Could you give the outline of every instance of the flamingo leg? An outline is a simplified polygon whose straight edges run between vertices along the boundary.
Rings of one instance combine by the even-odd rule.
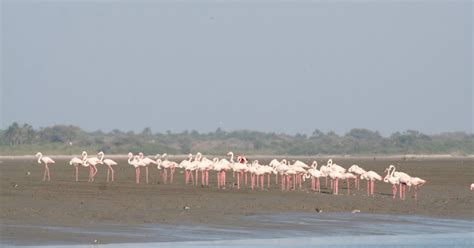
[[[255,180],[255,176],[253,173],[251,176],[251,189],[254,190]]]
[[[140,179],[138,169],[139,168],[135,168],[135,183],[138,184],[140,183]]]
[[[367,195],[370,196],[370,183],[368,179],[367,182]]]
[[[145,166],[146,181],[146,184],[150,183],[149,182],[149,177],[148,166]]]
[[[108,184],[109,180],[110,174],[109,176],[110,172],[110,168],[108,168],[107,173],[107,182]]]
[[[237,173],[237,188],[240,189],[240,174],[242,173]]]
[[[76,177],[74,178],[76,178],[76,182],[78,182],[78,169],[79,169],[77,165],[75,169],[76,171],[76,175],[75,173]]]
[[[114,182],[114,169],[111,167],[110,166],[111,172],[111,178],[112,180],[110,181]]]
[[[350,183],[348,178],[347,181],[347,194],[350,195]]]

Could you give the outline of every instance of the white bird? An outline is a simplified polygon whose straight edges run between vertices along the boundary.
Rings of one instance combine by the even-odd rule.
[[[321,192],[320,189],[320,177],[322,177],[322,175],[321,171],[317,169],[318,163],[317,165],[317,161],[313,161],[313,162],[310,169],[307,170],[307,174],[305,174],[305,178],[307,178],[311,177],[311,187],[313,191],[316,191]]]
[[[111,180],[113,183],[114,179],[114,171],[113,166],[117,165],[117,162],[114,161],[110,159],[104,159],[105,154],[103,153],[105,152],[100,151],[98,154],[98,155],[100,158],[101,163],[106,164],[108,168],[107,175],[107,182],[109,182],[109,178],[111,173]]]
[[[84,161],[81,159],[77,157],[72,158],[69,162],[69,164],[75,166],[76,173],[75,175],[76,183],[78,180],[78,174],[79,166],[80,166],[84,165]]]
[[[144,157],[144,155],[141,151],[138,156],[140,157],[138,157],[141,161],[141,166],[145,167],[146,181],[147,185],[149,182],[149,177],[148,166],[151,165],[157,165],[157,162],[154,160],[147,157]]]
[[[43,181],[46,181],[46,177],[49,182],[50,180],[50,173],[48,164],[54,164],[55,162],[54,160],[49,157],[43,156],[44,155],[40,152],[39,152],[34,156],[38,158],[38,162],[39,164],[44,163],[44,174]]]
[[[102,163],[99,158],[95,157],[88,158],[88,155],[86,151],[83,151],[82,154],[84,166],[92,166],[90,167],[89,182],[95,181],[94,180],[94,178],[98,171],[97,166],[97,165],[102,164]]]
[[[392,170],[391,174],[393,178],[394,177],[398,178],[400,191],[399,190],[400,198],[401,200],[405,200],[406,194],[406,185],[410,182],[411,178],[407,173],[402,172],[398,172],[397,173],[396,168],[394,165],[390,165],[387,169]]]
[[[140,176],[141,172],[140,171],[140,167],[145,166],[145,164],[140,160],[138,155],[136,155],[134,156],[130,151],[128,154],[128,163],[134,167],[135,169],[136,179],[136,184],[139,184],[140,182]]]
[[[165,171],[164,172],[162,175],[164,180],[164,183],[167,183],[168,173],[167,171],[169,168],[170,172],[170,183],[173,183],[174,173],[175,169],[178,165],[176,162],[167,160],[166,158],[167,154],[165,152],[162,156],[161,154],[161,159],[159,154],[158,154],[154,157],[157,158],[157,168],[161,168]]]
[[[348,172],[354,173],[356,176],[355,183],[358,191],[359,189],[360,191],[360,176],[365,173],[367,172],[362,168],[357,165],[353,164],[348,170]]]
[[[396,197],[397,191],[397,186],[400,182],[398,178],[391,175],[391,172],[389,168],[388,168],[384,171],[388,173],[387,174],[384,178],[383,181],[386,183],[390,183],[392,186],[392,191],[393,199],[397,198]]]
[[[375,180],[382,180],[382,178],[380,175],[373,171],[369,171],[361,175],[361,179],[363,179],[367,180],[367,187],[368,195],[370,196],[374,196],[375,182]]]

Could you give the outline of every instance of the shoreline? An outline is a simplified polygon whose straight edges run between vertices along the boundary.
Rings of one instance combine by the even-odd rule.
[[[457,160],[461,159],[474,160],[474,154],[466,155],[436,154],[406,154],[384,155],[341,155],[336,154],[332,155],[248,155],[247,158],[254,159],[303,159],[344,159],[367,160],[373,159],[388,160],[420,160],[443,159],[451,160],[452,159]],[[35,155],[0,155],[0,160],[14,160],[35,159]],[[70,155],[60,154],[57,155],[43,154],[52,158],[63,159],[70,159],[74,157],[81,157],[81,154],[74,154]],[[127,154],[106,154],[106,158],[123,159],[127,159]],[[182,159],[187,158],[188,154],[168,154],[167,158],[176,159]],[[204,156],[211,158],[215,157],[224,158],[229,156],[221,155],[204,154]],[[147,155],[148,157],[155,156],[154,155]]]

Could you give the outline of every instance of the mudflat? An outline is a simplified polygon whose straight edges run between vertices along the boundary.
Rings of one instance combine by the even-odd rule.
[[[361,190],[355,190],[351,180],[351,193],[347,195],[345,182],[340,182],[339,195],[332,195],[329,185],[325,187],[325,180],[321,179],[322,193],[314,192],[310,189],[309,180],[303,183],[303,187],[283,192],[280,185],[275,184],[275,175],[271,176],[270,188],[250,190],[250,185],[245,185],[239,190],[233,185],[234,179],[231,172],[227,172],[227,183],[224,189],[217,189],[215,171],[210,172],[210,186],[184,185],[184,174],[177,168],[173,184],[164,184],[156,167],[150,167],[150,184],[145,184],[143,172],[141,185],[135,185],[135,171],[123,157],[115,160],[120,164],[116,166],[115,183],[106,183],[106,166],[100,166],[95,182],[87,183],[88,169],[80,167],[80,181],[75,183],[75,170],[65,158],[51,156],[57,162],[50,167],[52,182],[42,182],[43,165],[39,165],[34,158],[24,158],[2,157],[0,165],[0,204],[1,236],[2,240],[14,241],[32,239],[54,239],[53,234],[40,232],[33,226],[47,226],[97,228],[101,225],[116,225],[119,229],[127,225],[136,226],[147,224],[186,224],[231,225],[237,223],[241,226],[246,226],[241,217],[257,214],[273,214],[295,212],[317,213],[316,209],[326,212],[350,212],[357,209],[364,213],[418,215],[444,218],[465,219],[474,220],[474,192],[469,189],[470,184],[474,182],[474,161],[472,157],[443,158],[367,158],[343,157],[333,159],[336,163],[346,168],[353,164],[357,164],[367,170],[373,170],[384,177],[384,169],[393,164],[401,171],[427,180],[426,184],[419,189],[418,202],[413,197],[413,191],[408,192],[406,201],[392,200],[390,185],[377,180],[375,188],[375,197],[367,197],[365,180],[361,182]],[[315,159],[320,164],[326,164],[326,158],[308,157],[300,160],[309,164]],[[90,243],[90,237],[71,235],[70,238],[80,243],[82,238]],[[267,163],[269,158],[258,157],[261,164]],[[120,236],[115,239],[103,242],[120,242]]]

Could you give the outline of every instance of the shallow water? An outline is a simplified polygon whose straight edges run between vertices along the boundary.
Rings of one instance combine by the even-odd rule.
[[[244,226],[202,225],[148,225],[131,227],[114,225],[90,227],[85,230],[77,228],[23,226],[27,228],[34,228],[59,233],[72,233],[93,234],[100,243],[101,237],[113,237],[119,236],[135,243],[119,244],[99,244],[94,246],[105,247],[152,247],[156,246],[165,247],[237,247],[249,246],[270,247],[302,247],[313,246],[324,247],[329,246],[334,247],[404,247],[408,246],[417,247],[474,247],[474,220],[466,220],[440,219],[415,216],[381,215],[377,214],[326,213],[318,214],[296,213],[276,215],[258,215],[243,217]],[[52,241],[39,245],[54,245],[58,247],[71,247],[72,243],[50,240]],[[4,245],[15,245],[3,240]],[[74,245],[74,247],[82,247],[83,245]]]

